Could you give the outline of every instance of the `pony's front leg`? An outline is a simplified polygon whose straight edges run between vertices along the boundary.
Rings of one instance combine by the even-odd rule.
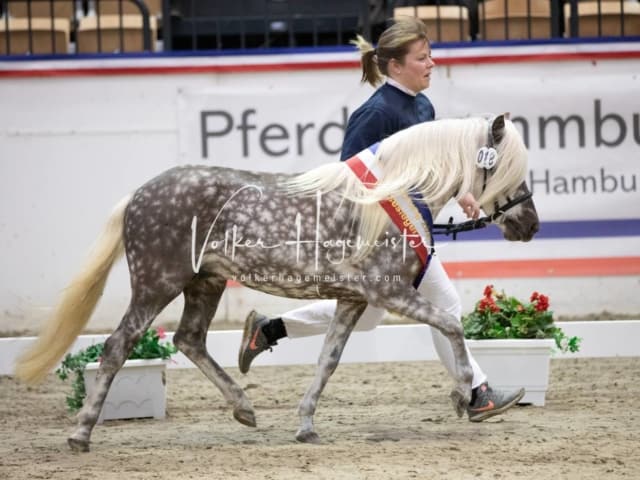
[[[318,362],[314,379],[304,396],[298,408],[301,424],[296,436],[297,441],[309,443],[319,443],[320,439],[314,429],[313,420],[318,400],[329,378],[336,369],[347,341],[356,323],[366,308],[366,303],[350,303],[338,300],[335,316],[329,326]]]

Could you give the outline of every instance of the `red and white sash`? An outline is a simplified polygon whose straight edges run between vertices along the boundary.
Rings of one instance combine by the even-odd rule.
[[[428,207],[417,193],[409,193],[388,198],[379,202],[392,221],[403,234],[421,262],[422,268],[414,282],[414,287],[417,288],[427,270],[431,256],[434,252],[432,230],[433,221],[431,213]],[[367,188],[374,188],[383,175],[379,168],[374,163],[376,151],[380,143],[376,143],[348,159],[346,163]]]

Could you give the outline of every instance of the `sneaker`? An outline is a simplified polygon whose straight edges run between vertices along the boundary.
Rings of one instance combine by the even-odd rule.
[[[251,311],[246,320],[238,359],[240,371],[244,374],[248,372],[252,361],[257,355],[267,349],[271,349],[272,344],[270,344],[266,336],[262,331],[262,327],[268,323],[269,319],[255,311]]]
[[[477,388],[475,401],[467,407],[469,421],[474,422],[480,422],[486,419],[504,412],[516,404],[524,396],[525,392],[524,387],[514,392],[504,392],[492,389],[487,383],[483,383]]]

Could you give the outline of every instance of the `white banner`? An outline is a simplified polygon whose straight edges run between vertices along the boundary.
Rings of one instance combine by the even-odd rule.
[[[321,164],[338,160],[348,117],[355,107],[366,98],[368,92],[356,84],[348,90],[341,89],[321,90],[295,87],[303,83],[304,75],[297,74],[291,84],[273,88],[217,88],[181,91],[178,96],[180,161],[184,163],[200,163],[259,171],[282,172],[295,172],[310,169]]]

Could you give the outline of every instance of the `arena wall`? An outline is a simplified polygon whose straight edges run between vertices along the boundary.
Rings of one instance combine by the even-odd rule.
[[[200,163],[263,171],[298,171],[337,160],[346,118],[373,90],[358,83],[360,75],[357,56],[350,50],[292,51],[262,55],[159,56],[62,60],[0,60],[0,244],[2,248],[0,274],[0,332],[33,331],[46,316],[57,297],[80,264],[111,209],[119,199],[155,175],[176,164]],[[536,290],[547,293],[557,314],[580,316],[606,311],[630,315],[640,313],[640,162],[640,79],[638,75],[640,42],[583,43],[440,49],[433,52],[437,65],[428,94],[439,118],[489,112],[509,112],[531,149],[528,179],[543,223],[539,236],[527,245],[503,242],[494,226],[454,241],[440,238],[438,252],[459,289],[465,310],[470,310],[487,282],[522,297]],[[235,287],[228,289],[215,320],[240,321],[253,306],[271,314],[300,304]],[[89,328],[108,330],[117,324],[128,303],[129,287],[125,263],[119,263],[114,272]],[[164,312],[161,321],[176,321],[181,307],[179,298]],[[443,213],[440,221],[459,214],[453,206]]]

